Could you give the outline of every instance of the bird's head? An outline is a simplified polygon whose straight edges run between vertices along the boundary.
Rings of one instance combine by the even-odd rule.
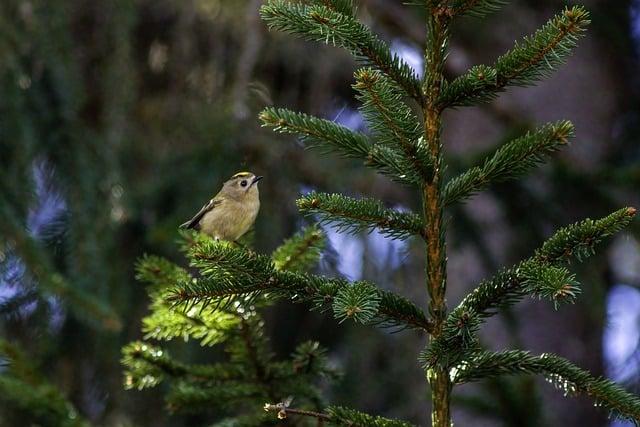
[[[258,195],[258,182],[264,177],[258,176],[250,172],[239,172],[234,175],[224,183],[223,189],[223,193],[237,199],[245,197],[249,195]]]

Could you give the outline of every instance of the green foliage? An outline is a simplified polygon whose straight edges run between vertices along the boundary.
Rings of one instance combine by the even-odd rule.
[[[334,227],[340,232],[358,233],[364,231],[371,231],[375,228],[379,229],[382,234],[394,239],[406,239],[415,235],[422,235],[424,226],[421,218],[417,215],[384,208],[380,202],[374,199],[355,199],[337,194],[329,194],[312,192],[297,200],[297,207],[304,213],[317,215],[321,222],[329,224]]]
[[[280,271],[285,270],[296,272],[302,272],[310,269],[317,263],[325,246],[326,242],[325,236],[317,226],[308,226],[294,236],[288,239],[278,248],[273,252],[272,257],[275,269]]]
[[[541,373],[575,393],[588,395],[620,416],[639,420],[638,399],[606,380],[596,379],[555,355],[532,356],[524,352],[487,353],[481,347],[477,334],[486,319],[528,296],[548,299],[556,307],[574,301],[581,291],[575,276],[564,265],[572,256],[580,260],[593,253],[593,246],[630,223],[636,209],[625,208],[599,220],[586,220],[558,231],[532,256],[482,282],[449,313],[446,304],[446,224],[443,214],[445,207],[486,189],[489,184],[523,176],[566,143],[573,134],[573,125],[565,121],[548,124],[501,147],[480,166],[474,167],[443,185],[445,166],[441,136],[443,109],[489,102],[509,86],[529,86],[564,62],[589,23],[588,13],[581,6],[569,7],[497,60],[494,66],[477,66],[450,82],[444,73],[452,19],[460,15],[484,16],[504,3],[499,0],[428,0],[416,2],[428,8],[424,81],[419,81],[414,71],[356,18],[354,3],[346,0],[268,0],[259,12],[270,28],[344,48],[368,66],[357,71],[354,86],[372,138],[323,119],[278,108],[267,108],[259,115],[263,125],[282,133],[298,135],[307,145],[362,161],[382,174],[416,189],[422,198],[422,215],[386,208],[382,202],[368,197],[357,199],[337,194],[310,193],[296,201],[301,211],[344,232],[357,233],[376,229],[393,240],[421,236],[426,245],[429,318],[411,301],[366,281],[353,282],[306,272],[319,258],[324,240],[318,227],[310,227],[286,242],[270,256],[198,235],[188,235],[185,250],[194,274],[154,257],[141,261],[137,276],[151,283],[152,313],[145,321],[146,339],[198,338],[203,345],[224,342],[228,360],[205,368],[175,362],[163,351],[136,342],[124,351],[129,387],[149,387],[169,378],[171,384],[167,401],[174,410],[214,409],[225,418],[219,425],[267,425],[274,421],[255,410],[259,406],[280,418],[300,417],[321,423],[349,426],[409,426],[404,422],[376,417],[350,409],[324,405],[316,385],[319,377],[334,375],[327,365],[324,351],[315,343],[302,343],[289,359],[278,361],[270,349],[258,309],[278,299],[309,304],[314,309],[331,310],[340,323],[348,318],[362,324],[426,331],[431,339],[421,357],[432,392],[433,427],[450,427],[450,393],[455,384],[514,373]],[[291,408],[290,395],[303,407]],[[246,404],[247,411],[236,410]]]
[[[454,17],[466,15],[478,18],[481,18],[489,14],[497,11],[508,2],[504,0],[410,0],[406,3],[426,7],[432,13],[436,10],[448,17]]]
[[[396,55],[391,53],[389,47],[366,27],[351,16],[343,14],[333,8],[320,5],[312,5],[298,4],[283,0],[269,0],[260,10],[261,16],[270,28],[297,35],[312,41],[318,41],[341,47],[349,51],[358,59],[362,60],[381,71],[397,82],[408,94],[416,99],[421,99],[421,93],[419,81],[412,68]]]
[[[476,334],[483,319],[495,315],[499,309],[513,305],[528,295],[551,299],[555,306],[562,302],[572,302],[578,292],[574,276],[564,268],[559,268],[558,264],[569,260],[571,256],[581,259],[593,252],[595,245],[630,223],[636,211],[630,208],[623,208],[599,220],[588,219],[561,229],[545,242],[532,258],[520,262],[517,266],[503,270],[494,277],[481,283],[454,309],[445,322],[442,335],[434,341],[422,356],[425,366],[443,365],[448,367],[464,359],[465,354],[476,350],[477,344]]]
[[[269,425],[261,411],[264,402],[291,395],[302,404],[315,408],[322,403],[316,383],[322,378],[334,379],[337,373],[328,366],[325,350],[314,342],[303,342],[286,360],[276,360],[264,331],[264,323],[256,308],[255,299],[229,298],[223,306],[213,306],[209,298],[196,298],[179,307],[175,298],[168,297],[176,289],[206,281],[209,286],[219,282],[224,289],[234,286],[239,270],[254,268],[242,276],[242,280],[251,281],[262,269],[286,277],[304,274],[303,270],[311,268],[319,258],[326,238],[315,225],[304,229],[275,250],[272,257],[261,256],[226,242],[217,242],[203,235],[183,233],[183,250],[187,251],[192,266],[198,270],[197,276],[167,260],[156,256],[144,256],[137,265],[137,278],[147,283],[151,299],[150,314],[143,319],[144,341],[132,342],[124,348],[122,362],[125,367],[125,389],[146,389],[167,381],[169,388],[166,401],[170,411],[191,412],[214,411],[219,415],[227,416],[222,425]],[[146,340],[171,340],[175,338],[197,339],[203,347],[224,343],[227,360],[213,364],[191,365],[175,360],[166,350],[151,343]],[[242,413],[240,408],[249,408],[248,413]]]
[[[481,18],[488,14],[498,11],[501,7],[508,2],[504,0],[454,0],[448,2],[451,10],[451,14],[455,16],[460,15],[467,15],[479,18]]]
[[[412,164],[413,173],[419,176],[425,181],[430,180],[433,172],[433,161],[422,141],[423,133],[420,123],[413,111],[404,101],[403,93],[396,83],[382,73],[368,68],[357,70],[355,76],[356,82],[353,87],[360,94],[356,97],[362,104],[361,109],[377,143],[400,150],[404,156]]]
[[[565,359],[551,354],[543,354],[539,356],[533,356],[529,352],[516,350],[500,352],[483,352],[476,354],[462,365],[456,368],[454,372],[454,382],[459,384],[476,381],[501,375],[538,374],[544,375],[550,383],[567,395],[586,395],[592,398],[598,406],[604,407],[610,411],[613,416],[635,422],[640,418],[640,398],[626,391],[618,385],[604,378],[596,378]]]
[[[89,425],[78,413],[74,407],[58,389],[39,375],[23,350],[8,341],[0,340],[0,356],[3,366],[0,375],[0,400],[11,408],[12,412],[17,411],[15,423],[19,421],[22,425],[33,424],[55,427],[80,427]],[[7,411],[2,418],[3,422],[11,423],[10,413]]]
[[[313,3],[325,6],[330,8],[344,15],[353,16],[355,13],[355,4],[354,0],[311,0]]]
[[[404,422],[371,415],[367,414],[347,408],[336,406],[332,406],[326,409],[330,417],[330,421],[336,425],[371,427],[411,427],[411,424]]]
[[[441,96],[440,103],[443,108],[450,107],[475,105],[493,100],[496,96],[508,86],[528,86],[545,77],[564,63],[589,23],[589,13],[581,6],[575,6],[567,9],[553,18],[532,36],[526,37],[510,51],[500,57],[493,67],[474,67],[467,73],[457,78],[447,85]]]
[[[333,308],[335,317],[343,321],[347,319],[352,319],[357,322],[362,324],[366,324],[372,320],[379,311],[380,296],[375,287],[366,282],[357,282],[351,285],[341,288],[333,301]]]
[[[201,276],[188,281],[175,283],[173,288],[166,294],[165,300],[181,311],[190,312],[193,307],[202,304],[205,308],[216,307],[230,307],[242,300],[253,301],[262,295],[270,299],[283,298],[297,302],[308,301],[319,309],[330,307],[341,290],[350,286],[350,282],[339,278],[333,279],[311,274],[305,274],[277,270],[271,258],[238,248],[231,244],[208,239],[194,245],[189,252],[191,265],[199,269]],[[375,299],[380,301],[375,316],[375,323],[387,327],[430,329],[429,323],[421,310],[403,297],[387,291],[380,290],[370,285],[376,292]],[[368,300],[360,301],[370,309],[372,302]]]
[[[396,181],[407,184],[420,182],[420,176],[414,173],[414,169],[410,163],[394,149],[384,146],[371,144],[366,136],[352,131],[342,126],[329,121],[304,114],[278,108],[267,108],[260,113],[260,118],[264,126],[273,127],[277,132],[300,135],[303,141],[313,148],[317,147],[326,152],[334,151],[348,158],[353,158],[363,160],[365,165],[374,169]]]
[[[548,156],[567,144],[569,138],[573,136],[573,126],[568,120],[546,125],[535,131],[506,144],[497,150],[495,154],[486,160],[482,166],[472,168],[451,180],[444,189],[443,195],[445,206],[454,203],[486,189],[490,183],[503,181],[516,178],[523,175],[540,163]]]
[[[545,242],[535,255],[538,260],[549,262],[558,262],[573,257],[580,261],[589,256],[593,255],[595,246],[604,239],[613,235],[629,225],[636,214],[636,209],[631,207],[621,209],[601,219],[597,220],[588,219],[561,229]]]

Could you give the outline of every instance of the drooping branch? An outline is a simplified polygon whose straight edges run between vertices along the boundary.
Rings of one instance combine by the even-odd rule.
[[[476,354],[455,368],[454,382],[461,384],[504,375],[539,374],[544,375],[549,381],[566,394],[575,395],[584,395],[593,399],[598,406],[603,406],[611,411],[614,416],[633,421],[640,419],[640,398],[628,392],[613,382],[601,377],[597,378],[563,358],[550,354],[543,354],[535,357],[526,351],[513,350],[500,352],[483,352]]]

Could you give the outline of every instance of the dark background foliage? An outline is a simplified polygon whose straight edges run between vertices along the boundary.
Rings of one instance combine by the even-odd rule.
[[[0,3],[0,328],[3,338],[22,346],[40,376],[58,387],[85,418],[98,425],[203,425],[216,416],[171,415],[162,408],[162,390],[137,392],[122,390],[121,346],[140,337],[140,319],[147,311],[147,295],[134,278],[134,261],[145,252],[184,262],[176,249],[177,227],[217,190],[223,178],[246,168],[267,177],[261,184],[263,206],[256,225],[255,247],[268,252],[304,223],[293,203],[298,194],[312,189],[378,196],[390,205],[416,207],[418,196],[348,161],[305,152],[296,141],[259,128],[256,115],[265,106],[274,104],[330,118],[352,127],[362,127],[351,86],[355,64],[344,52],[267,31],[257,15],[260,0],[114,1],[5,0]],[[578,134],[572,146],[524,180],[498,185],[454,211],[448,242],[450,303],[455,304],[473,285],[496,269],[529,255],[554,229],[587,216],[598,217],[624,205],[640,206],[640,102],[638,63],[640,28],[640,5],[630,1],[582,1],[592,14],[592,30],[565,67],[535,88],[511,90],[488,107],[449,112],[445,118],[444,144],[454,173],[478,162],[492,148],[538,123],[564,118],[574,121]],[[640,227],[637,223],[586,266],[575,266],[585,289],[577,305],[559,311],[531,300],[493,321],[482,339],[492,348],[511,346],[558,353],[595,373],[613,377],[635,390],[640,303],[636,288],[640,283]],[[346,375],[326,392],[333,402],[426,425],[429,412],[423,374],[414,358],[426,338],[413,333],[395,334],[336,322],[298,305],[281,304],[267,313],[267,325],[278,354],[288,354],[301,339],[317,339],[330,350],[330,358]],[[606,416],[585,400],[564,399],[541,380],[518,378],[467,386],[455,396],[455,417],[461,425],[563,426],[607,426]],[[427,305],[420,245],[389,242],[376,234],[346,237],[329,232],[334,252],[326,255],[320,268],[325,272],[338,271],[352,279],[371,278]],[[454,77],[475,63],[490,63],[518,38],[535,30],[561,6],[558,2],[518,0],[484,20],[465,19],[458,22],[446,73]],[[362,0],[358,15],[419,70],[425,25],[420,9],[389,0]],[[201,350],[196,344],[172,343],[172,352],[185,360],[210,361],[220,356],[220,350]],[[1,397],[1,425],[17,425],[30,417],[9,398]],[[604,357],[614,348],[623,365]]]

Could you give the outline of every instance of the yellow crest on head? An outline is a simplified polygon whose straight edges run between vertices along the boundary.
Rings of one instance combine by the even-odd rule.
[[[246,172],[241,172],[237,173],[231,177],[233,178],[231,179],[246,177],[253,175],[251,174],[253,173],[249,172],[244,171]]]

